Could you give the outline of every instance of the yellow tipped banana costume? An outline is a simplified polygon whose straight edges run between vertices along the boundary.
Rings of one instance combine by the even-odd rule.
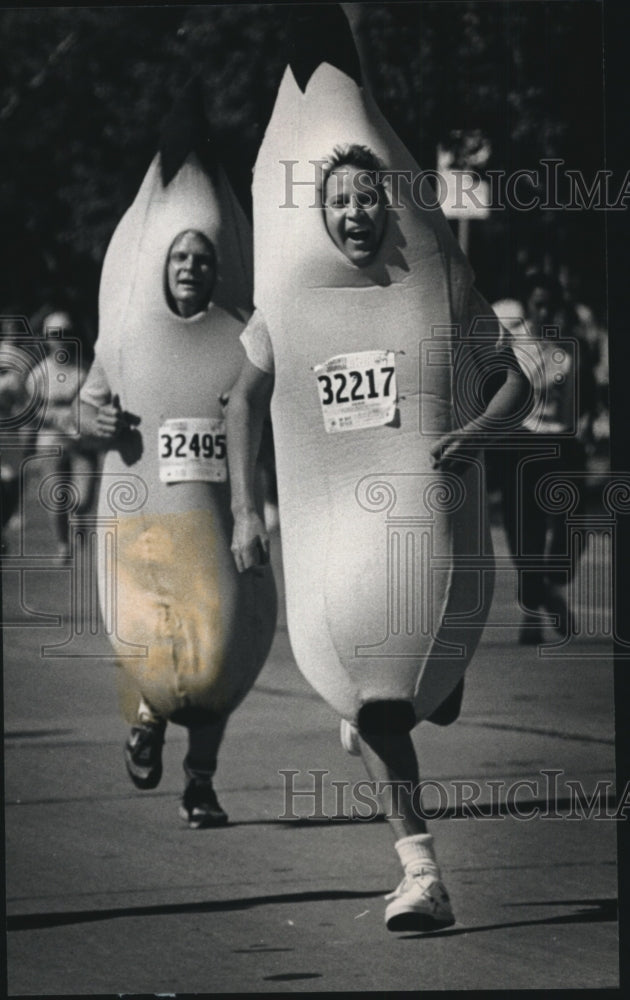
[[[492,314],[473,289],[473,275],[441,211],[421,206],[436,202],[426,179],[421,186],[401,185],[399,205],[388,208],[384,237],[372,262],[357,268],[332,242],[322,211],[322,179],[335,148],[358,144],[374,152],[388,170],[407,171],[416,179],[421,170],[384,119],[356,73],[316,58],[307,69],[287,67],[254,170],[255,305],[264,319],[273,351],[275,384],[271,406],[276,455],[289,632],[296,661],[306,678],[340,714],[355,724],[364,705],[386,701],[404,704],[408,726],[431,715],[460,681],[477,645],[492,599],[493,567],[482,463],[472,457],[462,478],[433,470],[429,452],[436,439],[457,426],[454,362],[464,370],[473,360],[466,338],[474,314]]]
[[[113,235],[104,261],[99,298],[100,322],[96,351],[97,378],[90,377],[81,398],[95,405],[104,380],[110,396],[119,396],[121,407],[141,419],[126,445],[106,453],[98,514],[112,521],[112,499],[118,496],[114,578],[108,576],[104,561],[99,568],[99,591],[103,613],[111,617],[111,601],[115,603],[117,626],[112,642],[137,704],[140,694],[164,719],[200,709],[212,716],[225,717],[247,693],[263,665],[273,637],[276,613],[275,585],[269,565],[257,575],[238,576],[230,553],[231,520],[223,409],[219,396],[231,388],[243,359],[239,336],[251,311],[251,231],[224,174],[218,165],[209,173],[202,164],[203,153],[184,149],[167,166],[164,151],[154,159],[135,199]],[[170,310],[165,291],[165,262],[174,238],[187,229],[199,232],[212,241],[216,254],[217,279],[209,306],[187,319]],[[147,655],[136,656],[131,643],[146,647]]]

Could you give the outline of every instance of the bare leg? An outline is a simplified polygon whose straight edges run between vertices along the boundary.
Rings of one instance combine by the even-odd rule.
[[[52,516],[52,520],[54,528],[57,551],[61,557],[66,558],[68,554],[69,544],[69,530],[68,515],[67,511],[55,511]],[[61,483],[71,484],[71,467],[69,459],[65,451],[57,461],[55,470]]]
[[[379,801],[397,840],[410,835],[427,832],[426,822],[418,815],[420,802],[418,793],[419,773],[417,758],[410,734],[405,733],[367,734],[363,733],[359,734],[361,756],[372,781],[382,783],[383,790],[379,796]]]
[[[362,758],[372,780],[381,784],[377,795],[396,839],[395,847],[404,872],[404,877],[396,889],[386,897],[388,903],[385,913],[386,926],[392,931],[430,931],[449,926],[454,922],[448,894],[443,884],[433,845],[433,840],[421,815],[418,762],[411,736],[404,726],[399,727],[390,723],[359,730],[359,745]]]
[[[96,456],[90,452],[72,452],[71,459],[71,474],[79,496],[79,503],[74,513],[77,518],[90,512],[94,501],[98,474]]]

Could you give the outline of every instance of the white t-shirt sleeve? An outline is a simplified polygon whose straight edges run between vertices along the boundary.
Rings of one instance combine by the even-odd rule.
[[[97,356],[93,362],[86,378],[80,390],[80,401],[98,408],[111,400],[112,395],[105,371]]]
[[[495,351],[508,350],[512,345],[512,340],[509,323],[503,323],[501,318],[493,308],[478,291],[474,286],[470,290],[468,304],[468,334],[474,336],[475,332],[484,339],[492,335],[496,336],[495,345]]]
[[[247,325],[240,336],[241,341],[250,362],[263,371],[269,374],[274,374],[275,368],[272,344],[264,318],[260,310],[256,309],[253,313]]]

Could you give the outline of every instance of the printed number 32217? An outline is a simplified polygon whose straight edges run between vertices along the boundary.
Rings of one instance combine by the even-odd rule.
[[[332,375],[322,374],[316,376],[322,388],[321,405],[329,405],[335,403],[349,403],[389,396],[391,383],[395,370],[393,366],[383,366],[379,369],[370,368],[364,371],[351,370],[347,372],[337,372]],[[381,387],[377,387],[377,375],[384,376]]]

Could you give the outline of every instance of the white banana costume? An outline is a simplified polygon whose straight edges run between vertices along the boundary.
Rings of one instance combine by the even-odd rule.
[[[118,520],[114,575],[110,577],[104,559],[99,568],[99,597],[106,620],[112,617],[112,601],[116,606],[117,629],[112,641],[127,682],[126,713],[133,722],[140,694],[164,719],[193,708],[224,718],[249,691],[265,661],[275,629],[276,597],[272,572],[268,565],[257,575],[238,576],[230,550],[232,523],[225,451],[224,414],[219,398],[235,381],[244,356],[239,337],[251,310],[251,230],[220,167],[209,175],[194,152],[187,152],[165,182],[163,157],[154,158],[135,200],[114,232],[104,261],[99,298],[100,322],[95,354],[112,394],[118,394],[122,408],[140,417],[142,455],[123,458],[117,449],[106,453],[98,513],[111,521],[113,502]],[[171,311],[165,297],[165,264],[169,248],[177,234],[190,229],[202,232],[215,246],[218,275],[210,305],[202,312],[186,320]],[[147,649],[138,657],[131,643]]]
[[[360,269],[348,261],[328,236],[321,207],[322,169],[335,147],[359,144],[369,147],[389,169],[420,174],[420,168],[381,115],[368,90],[336,65],[323,61],[299,82],[287,66],[254,171],[255,303],[265,320],[274,353],[275,383],[272,404],[289,632],[295,659],[308,681],[346,719],[356,724],[362,705],[384,701],[408,703],[409,726],[430,715],[459,682],[477,645],[492,599],[493,569],[482,462],[472,459],[463,477],[432,471],[429,450],[438,437],[456,426],[455,372],[474,364],[466,338],[473,313],[492,314],[472,288],[473,275],[441,211],[416,205],[410,184],[401,184],[401,207],[388,208],[385,235],[374,260]],[[415,192],[415,201],[436,202],[426,181]]]

